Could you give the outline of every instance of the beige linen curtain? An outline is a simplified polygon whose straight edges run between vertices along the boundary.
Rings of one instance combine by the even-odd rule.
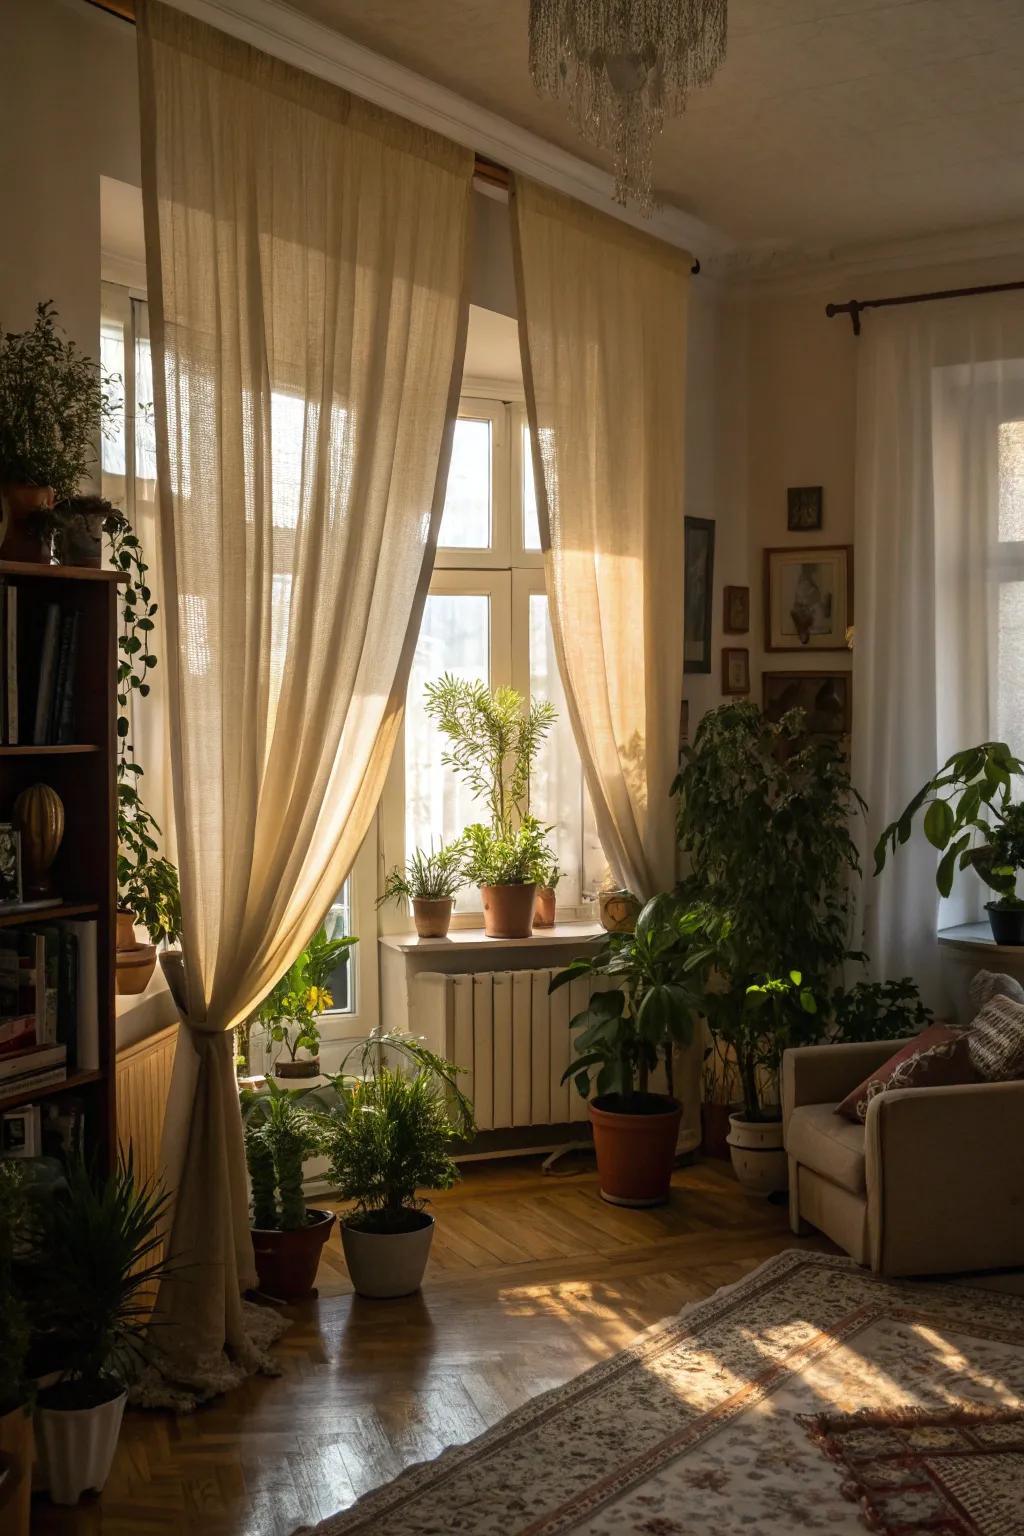
[[[162,1346],[182,1379],[222,1385],[226,1351],[240,1370],[258,1363],[247,1340],[239,1291],[253,1279],[242,1140],[229,1034],[291,962],[334,898],[370,823],[391,756],[436,541],[461,374],[466,310],[464,288],[472,171],[472,154],[152,0],[139,9],[144,198],[153,346],[175,812],[183,904],[188,1001],[168,1119],[167,1168],[177,1187],[170,1248],[181,1273],[161,1289]]]
[[[686,328],[690,256],[550,189],[516,177],[512,202],[521,343],[550,616],[562,682],[604,850],[616,879],[645,899],[674,885],[676,840],[670,786],[676,770],[683,677],[683,452]],[[699,1052],[694,1046],[679,1065],[677,1088],[684,1105],[683,1145],[697,1142]]]

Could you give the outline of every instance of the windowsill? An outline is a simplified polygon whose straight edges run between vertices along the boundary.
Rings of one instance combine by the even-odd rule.
[[[605,931],[599,924],[580,921],[557,924],[550,928],[536,930],[529,938],[515,939],[489,938],[482,928],[452,929],[447,937],[439,939],[424,939],[413,933],[380,935],[378,942],[384,947],[403,953],[425,951],[458,953],[480,951],[483,946],[493,950],[512,949],[539,949],[570,944],[603,936]]]

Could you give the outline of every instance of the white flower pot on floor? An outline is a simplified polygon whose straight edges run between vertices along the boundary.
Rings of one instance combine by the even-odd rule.
[[[106,1402],[85,1409],[60,1409],[37,1406],[35,1416],[37,1451],[45,1484],[54,1503],[74,1506],[84,1491],[101,1491],[108,1477],[117,1445],[128,1393],[123,1391]]]
[[[729,1118],[730,1126],[728,1141],[733,1169],[740,1183],[749,1193],[766,1197],[774,1193],[786,1190],[788,1186],[788,1165],[783,1143],[783,1129],[781,1120],[769,1121],[748,1121],[733,1113]]]
[[[378,1299],[395,1298],[412,1294],[420,1288],[434,1231],[434,1218],[421,1211],[422,1224],[409,1232],[383,1233],[352,1228],[343,1219],[340,1225],[342,1242],[349,1273],[356,1292],[361,1296]]]

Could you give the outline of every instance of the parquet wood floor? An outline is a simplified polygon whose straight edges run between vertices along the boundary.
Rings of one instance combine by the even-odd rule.
[[[785,1209],[743,1195],[725,1164],[707,1160],[675,1173],[671,1204],[654,1211],[624,1211],[601,1202],[591,1164],[581,1160],[569,1176],[543,1176],[538,1158],[466,1165],[462,1184],[434,1200],[437,1229],[422,1295],[393,1302],[367,1302],[352,1295],[336,1232],[324,1251],[317,1300],[288,1309],[295,1323],[276,1349],[283,1376],[258,1379],[192,1415],[128,1413],[112,1474],[102,1498],[65,1512],[38,1498],[33,1513],[32,1536],[283,1536],[327,1516],[413,1462],[432,1458],[448,1444],[473,1437],[529,1398],[564,1381],[626,1344],[639,1329],[742,1275],[774,1253],[798,1243],[788,1231]],[[800,1245],[829,1247],[817,1237]]]

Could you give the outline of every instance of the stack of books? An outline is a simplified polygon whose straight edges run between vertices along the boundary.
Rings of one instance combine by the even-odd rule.
[[[31,744],[36,745],[68,744],[74,740],[74,687],[78,656],[80,616],[77,608],[64,610],[55,601],[40,606],[36,632],[26,636],[19,621],[17,583],[0,576],[0,643],[2,647],[2,685],[0,689],[0,734],[5,745]]]
[[[97,972],[97,926],[94,919],[0,932],[0,1100],[17,1095],[21,1097],[65,1080],[70,1066],[84,1072],[100,1068]]]

